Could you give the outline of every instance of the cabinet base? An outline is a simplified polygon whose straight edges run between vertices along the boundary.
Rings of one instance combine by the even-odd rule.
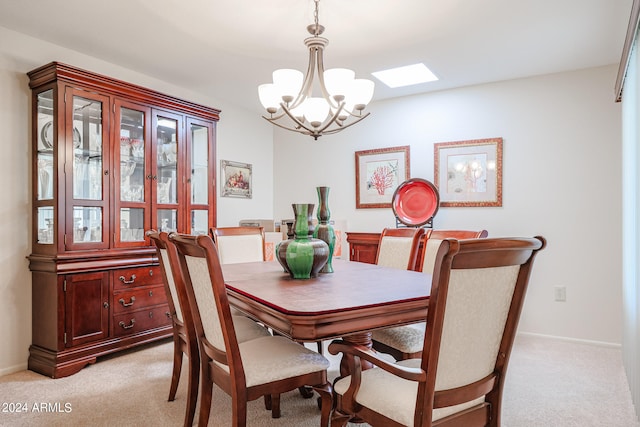
[[[95,363],[98,357],[110,354],[163,339],[172,337],[172,326],[166,326],[127,337],[106,340],[86,345],[60,351],[55,351],[35,345],[31,345],[29,350],[28,369],[51,378],[60,378],[69,376],[78,372],[86,366]]]

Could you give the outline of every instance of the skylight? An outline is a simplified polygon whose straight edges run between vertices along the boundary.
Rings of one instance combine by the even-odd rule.
[[[375,76],[375,77],[391,88],[395,88],[429,82],[438,80],[438,78],[422,63],[415,64],[371,73]]]

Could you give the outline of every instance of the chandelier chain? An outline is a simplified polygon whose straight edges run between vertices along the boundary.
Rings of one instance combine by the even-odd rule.
[[[315,4],[314,17],[315,30],[314,28],[315,35],[316,37],[319,36],[319,12],[318,14],[319,8],[319,4],[320,0],[314,0]]]

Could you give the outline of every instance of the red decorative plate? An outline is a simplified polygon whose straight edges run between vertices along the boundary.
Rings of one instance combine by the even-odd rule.
[[[409,226],[421,226],[427,223],[437,212],[439,205],[439,194],[437,188],[430,182],[426,180],[418,178],[412,178],[400,184],[394,193],[392,200],[392,209],[397,219],[402,223]]]

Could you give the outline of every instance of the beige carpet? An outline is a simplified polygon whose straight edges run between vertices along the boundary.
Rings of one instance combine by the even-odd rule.
[[[172,343],[166,342],[102,359],[74,376],[55,380],[27,371],[0,377],[0,426],[182,426],[185,405],[184,375],[175,402],[166,402],[171,373]],[[620,350],[565,342],[521,335],[517,340],[508,374],[504,400],[503,427],[638,427],[621,361]],[[261,400],[250,402],[247,426],[305,427],[319,425],[319,412],[314,399],[304,399],[295,391],[282,396],[282,419],[271,419]],[[212,413],[209,426],[230,426],[230,398],[215,388]],[[337,360],[332,359],[331,377],[336,376]]]

